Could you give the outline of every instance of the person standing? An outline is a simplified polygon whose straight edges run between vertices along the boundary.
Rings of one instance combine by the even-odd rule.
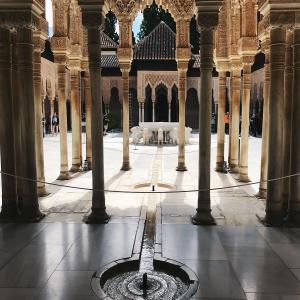
[[[59,120],[56,112],[54,112],[54,115],[52,117],[52,136],[55,136],[53,135],[57,136],[58,132],[58,130]]]

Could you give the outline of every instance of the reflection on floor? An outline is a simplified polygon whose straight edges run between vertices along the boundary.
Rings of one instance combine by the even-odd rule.
[[[300,229],[290,228],[280,229],[263,227],[257,220],[256,214],[264,215],[264,202],[253,197],[257,190],[257,186],[212,192],[213,213],[219,226],[209,227],[199,227],[191,225],[190,216],[194,214],[197,202],[197,194],[192,192],[157,195],[157,228],[156,251],[166,257],[183,262],[197,273],[200,283],[195,299],[300,300]],[[129,257],[136,252],[140,237],[139,221],[143,214],[143,205],[148,196],[144,194],[125,194],[107,193],[107,209],[112,218],[108,225],[87,225],[82,223],[82,217],[89,211],[91,204],[91,192],[52,186],[48,186],[49,196],[40,200],[40,205],[48,216],[39,224],[0,224],[0,300],[96,300],[90,287],[91,278],[94,272],[107,263],[125,257]],[[120,171],[122,155],[121,135],[115,134],[105,138],[105,177],[107,189],[132,190],[137,184],[151,181],[152,169],[157,152],[157,147],[143,146],[131,147],[131,160],[132,170],[125,173]],[[194,136],[193,143],[186,147],[188,172],[180,173],[175,172],[177,157],[177,148],[168,146],[162,149],[158,175],[158,182],[167,184],[178,190],[197,189],[197,169],[198,153],[197,136]],[[59,170],[59,140],[55,137],[47,137],[45,141],[46,173],[46,181],[54,182]],[[259,180],[260,146],[260,139],[251,138],[250,143],[249,172],[251,180]],[[239,184],[230,174],[218,174],[214,172],[216,145],[216,137],[213,135],[212,150],[212,187],[216,187]],[[63,184],[91,188],[91,172],[78,174],[68,182]]]

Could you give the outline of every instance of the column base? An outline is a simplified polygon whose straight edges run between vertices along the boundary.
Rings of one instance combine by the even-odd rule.
[[[123,171],[129,171],[131,169],[130,164],[129,162],[123,162],[122,166],[120,170]]]
[[[228,173],[228,171],[226,167],[225,168],[225,163],[224,161],[222,162],[217,162],[216,165],[215,171],[217,172],[224,173]]]
[[[255,196],[258,198],[262,199],[266,199],[267,195],[267,190],[265,189],[261,189],[260,187],[259,191]]]
[[[17,204],[10,205],[4,204],[2,204],[2,206],[0,216],[0,222],[12,221],[17,218],[19,217],[20,213],[18,209]]]
[[[266,214],[264,218],[262,218],[258,217],[261,223],[266,226],[273,227],[281,227],[286,224],[286,216],[281,212],[266,212]]]
[[[187,171],[187,168],[184,162],[179,162],[177,168],[176,166],[176,171],[182,172]]]
[[[57,179],[58,180],[67,180],[71,179],[71,177],[68,171],[64,172],[60,172],[60,174]]]
[[[251,182],[251,181],[248,176],[249,175],[243,174],[239,174],[239,178],[238,181],[246,183]]]
[[[76,173],[82,171],[82,168],[80,164],[73,164],[69,171],[71,173]]]
[[[216,222],[212,215],[210,211],[199,211],[199,209],[197,209],[197,213],[193,216],[191,220],[193,225],[216,225]]]
[[[229,173],[235,173],[233,174],[239,173],[239,166],[238,165],[230,164],[229,167]]]
[[[106,213],[105,209],[93,209],[92,207],[92,211],[89,215],[84,217],[83,221],[87,224],[106,224],[109,222],[110,218],[110,216]]]
[[[31,207],[23,207],[22,210],[19,220],[21,222],[26,222],[33,223],[38,222],[44,218],[45,216],[45,214],[44,214],[40,211],[38,206],[35,206]]]
[[[290,211],[288,217],[288,221],[291,226],[300,227],[300,212],[298,211]]]
[[[45,187],[46,186],[40,186],[42,187],[38,187],[38,197],[46,197],[51,194],[48,192],[47,191]]]

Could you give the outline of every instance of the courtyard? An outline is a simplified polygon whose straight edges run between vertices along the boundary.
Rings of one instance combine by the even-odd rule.
[[[197,193],[187,191],[197,189],[198,134],[193,134],[190,145],[186,146],[187,172],[175,172],[177,146],[158,146],[130,145],[130,152],[132,169],[128,172],[119,171],[122,160],[122,136],[118,133],[110,133],[104,138],[105,160],[105,184],[108,191],[151,191],[151,186],[141,188],[143,184],[156,183],[157,191],[186,191],[185,193],[139,194],[106,192],[107,211],[112,217],[107,225],[87,225],[82,222],[84,215],[88,214],[91,207],[91,172],[79,172],[68,182],[56,181],[59,170],[59,137],[48,136],[44,139],[45,147],[45,173],[47,182],[87,189],[85,190],[47,185],[48,196],[40,199],[41,210],[47,215],[39,224],[0,224],[0,300],[13,300],[21,298],[25,300],[96,300],[90,285],[93,274],[103,266],[117,260],[138,255],[140,250],[145,213],[146,202],[149,197],[155,197],[157,206],[157,219],[155,253],[165,258],[173,259],[185,264],[195,272],[199,279],[199,288],[193,299],[300,300],[300,229],[290,228],[270,228],[262,226],[255,215],[264,215],[265,202],[254,197],[258,190],[258,185],[253,185],[236,188],[212,191],[212,213],[218,225],[201,227],[192,225],[190,220],[197,206]],[[259,181],[261,138],[250,138],[249,175],[252,181]],[[213,169],[215,162],[216,136],[212,135],[212,187],[232,186],[241,184],[230,174],[216,173]],[[71,144],[71,134],[67,140]]]

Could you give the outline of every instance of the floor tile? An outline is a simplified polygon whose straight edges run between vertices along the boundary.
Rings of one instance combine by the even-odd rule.
[[[34,300],[34,298],[37,294],[38,293],[38,289],[34,289],[18,288],[0,288],[0,299],[3,300],[21,300],[19,299],[26,300]]]
[[[163,230],[163,236],[162,234],[163,244],[163,256],[177,260],[188,259],[220,260],[227,260],[227,257],[218,237],[213,227],[200,227],[192,225],[178,225],[168,224],[162,226]]]
[[[282,294],[300,294],[300,282],[296,279],[292,273],[283,263],[279,258],[257,257],[256,258],[250,257],[235,256],[229,258],[240,282],[245,292],[250,293]]]
[[[293,244],[273,243],[269,245],[271,246],[271,247],[274,251],[283,261],[289,268],[300,268],[300,244]]]
[[[190,260],[184,260],[183,262],[194,271],[197,275],[199,279],[199,287],[197,292],[194,297],[210,298],[231,299],[246,299],[246,297],[239,282],[236,277],[234,272],[229,262],[223,261],[212,261]]]

